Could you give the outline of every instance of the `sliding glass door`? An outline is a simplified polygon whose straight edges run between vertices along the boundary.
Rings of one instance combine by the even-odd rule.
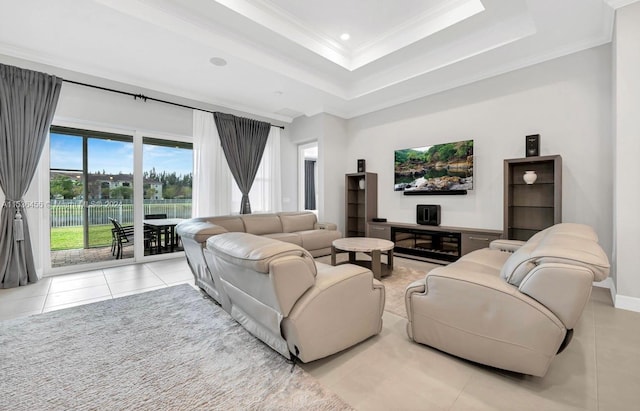
[[[117,259],[133,258],[133,249],[126,244],[127,238],[118,238],[116,226],[133,226],[133,137],[63,128],[53,127],[50,134],[50,238],[52,267],[86,264]],[[130,243],[134,242],[131,236]]]
[[[181,242],[175,231],[175,227],[180,221],[191,217],[192,205],[192,189],[193,163],[192,144],[183,142],[143,137],[143,182],[144,198],[143,205],[144,211],[143,220],[145,236],[151,240],[151,245],[145,249],[145,255],[173,253],[183,251]]]
[[[182,244],[175,232],[175,225],[183,219],[191,217],[191,199],[193,160],[191,143],[139,136],[131,136],[58,127],[52,127],[50,133],[50,242],[52,268],[131,259],[182,251]]]

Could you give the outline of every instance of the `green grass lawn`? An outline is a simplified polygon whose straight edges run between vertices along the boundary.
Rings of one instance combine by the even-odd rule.
[[[84,248],[83,237],[83,226],[73,226],[71,227],[60,227],[51,229],[51,250],[63,250]],[[89,238],[91,247],[102,246],[111,246],[112,236],[111,231],[112,225],[91,225],[89,228]]]

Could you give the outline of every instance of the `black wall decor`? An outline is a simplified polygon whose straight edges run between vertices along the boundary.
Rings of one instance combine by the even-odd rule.
[[[357,172],[360,173],[365,172],[366,170],[365,160],[363,159],[358,159],[357,162]]]
[[[534,135],[526,135],[525,152],[525,156],[530,157],[539,156],[539,149],[540,137],[539,133]]]

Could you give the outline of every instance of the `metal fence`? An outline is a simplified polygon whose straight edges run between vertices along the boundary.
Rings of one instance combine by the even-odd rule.
[[[85,202],[81,200],[50,200],[50,213],[51,227],[60,227],[81,226],[85,223],[83,209],[86,205],[88,212],[88,225],[111,224],[109,218],[114,218],[122,224],[133,224],[134,206],[132,200],[101,200]],[[168,218],[191,218],[192,199],[151,200],[144,199],[144,214],[166,214]]]

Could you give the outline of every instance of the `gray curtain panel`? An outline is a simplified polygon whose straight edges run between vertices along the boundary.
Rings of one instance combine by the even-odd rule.
[[[305,160],[305,210],[316,210],[315,191],[315,167],[316,161],[312,160]]]
[[[261,161],[270,129],[270,124],[268,123],[223,113],[214,113],[214,118],[223,150],[232,174],[242,193],[240,214],[251,214],[251,207],[248,195]]]
[[[37,281],[35,267],[23,197],[27,191],[35,173],[58,100],[61,87],[62,79],[53,76],[16,67],[0,64],[0,186],[6,198],[0,217],[0,288],[8,288],[20,286]]]

